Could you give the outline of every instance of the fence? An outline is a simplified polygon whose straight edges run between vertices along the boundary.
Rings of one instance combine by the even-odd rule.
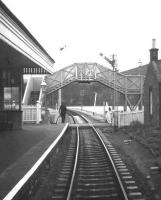
[[[24,124],[26,122],[35,123],[39,123],[41,120],[41,106],[38,102],[36,106],[23,105],[22,107],[23,113],[23,120]]]
[[[143,124],[144,122],[144,111],[125,112],[116,111],[115,111],[113,115],[114,115],[113,121],[114,125],[119,126],[117,127],[128,126],[134,121],[138,121]],[[26,106],[28,105],[22,106],[23,110],[23,122],[26,123],[24,122],[36,123],[40,123],[42,119],[41,120],[42,111],[40,103],[36,103],[38,104],[35,106]],[[57,110],[56,113],[50,111],[50,114],[52,118],[52,121],[55,123],[56,118]],[[100,114],[101,117],[104,118],[103,115]]]
[[[137,121],[141,123],[142,124],[144,124],[144,110],[140,111],[139,110],[131,112],[132,111],[126,111],[128,112],[119,111],[123,109],[123,107],[118,107],[118,111],[114,111],[112,115],[112,125],[114,125],[120,127],[126,126],[130,126],[131,122]],[[94,116],[100,119],[100,118],[104,119],[105,115],[104,114],[105,110],[104,106],[88,106],[78,107],[74,106],[76,107],[68,107],[71,109],[77,110],[88,113],[89,114],[94,114]]]
[[[129,126],[131,123],[132,122],[137,121],[141,123],[142,124],[144,124],[144,111],[136,111],[132,112],[118,112],[116,113],[117,117],[117,121],[114,122],[118,124],[115,124],[119,127],[125,126]]]

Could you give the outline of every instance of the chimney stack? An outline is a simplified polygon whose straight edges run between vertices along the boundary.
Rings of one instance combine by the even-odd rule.
[[[156,39],[152,39],[152,49],[150,49],[150,62],[155,61],[159,60],[158,59],[158,49],[156,47]]]

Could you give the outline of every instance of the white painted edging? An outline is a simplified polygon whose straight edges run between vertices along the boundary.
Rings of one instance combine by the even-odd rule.
[[[68,123],[67,123],[60,134],[55,140],[43,154],[39,159],[33,166],[24,176],[12,189],[6,196],[3,200],[12,200],[12,199],[18,192],[22,187],[34,173],[42,163],[48,155],[58,142],[64,134],[67,129],[68,125]]]

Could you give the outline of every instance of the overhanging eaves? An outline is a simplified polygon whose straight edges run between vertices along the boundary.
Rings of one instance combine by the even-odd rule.
[[[41,68],[50,73],[53,73],[53,66],[55,62],[54,61],[41,46],[29,32],[19,21],[7,8],[0,0],[0,40],[4,41],[7,44],[11,47],[25,56]]]

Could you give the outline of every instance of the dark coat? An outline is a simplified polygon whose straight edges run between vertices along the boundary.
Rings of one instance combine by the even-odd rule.
[[[66,114],[66,109],[67,111],[66,106],[65,104],[62,104],[59,109],[59,112],[61,116]]]

